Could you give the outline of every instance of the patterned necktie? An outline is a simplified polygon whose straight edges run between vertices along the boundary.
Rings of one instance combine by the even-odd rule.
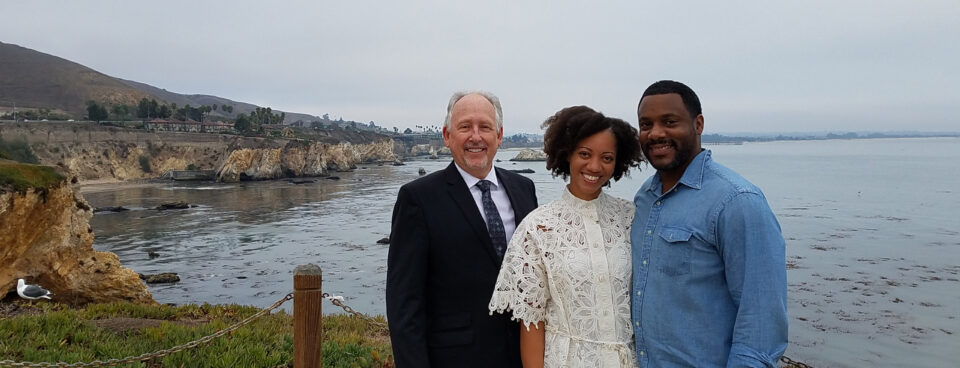
[[[482,192],[481,201],[486,218],[487,228],[494,248],[498,257],[502,258],[506,248],[506,237],[503,223],[498,210],[492,199],[490,192],[490,188],[491,182],[487,180],[481,180],[476,185]]]

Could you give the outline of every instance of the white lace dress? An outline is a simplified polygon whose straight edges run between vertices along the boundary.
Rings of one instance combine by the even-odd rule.
[[[520,224],[508,246],[489,307],[491,313],[512,310],[514,318],[522,321],[528,329],[540,322],[546,322],[544,367],[634,367],[638,364],[635,357],[629,305],[631,281],[631,256],[629,238],[634,206],[631,202],[601,193],[597,199],[590,201],[580,200],[566,190],[561,197],[532,211]]]

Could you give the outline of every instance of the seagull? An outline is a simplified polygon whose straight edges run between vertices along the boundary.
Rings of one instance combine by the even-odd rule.
[[[37,285],[27,285],[22,278],[18,279],[17,292],[19,296],[25,299],[31,300],[35,300],[41,298],[51,299],[49,295],[54,294],[50,292]]]

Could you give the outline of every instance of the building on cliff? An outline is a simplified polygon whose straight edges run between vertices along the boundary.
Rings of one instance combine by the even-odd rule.
[[[220,121],[214,122],[199,122],[192,120],[181,121],[162,119],[154,119],[144,123],[147,130],[159,132],[198,132],[223,133],[234,132],[233,123],[228,123]]]

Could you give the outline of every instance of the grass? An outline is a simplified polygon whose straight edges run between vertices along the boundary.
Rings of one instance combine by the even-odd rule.
[[[80,309],[73,309],[52,303],[37,303],[37,314],[0,319],[0,360],[39,362],[85,362],[127,357],[166,349],[210,335],[259,311],[256,307],[233,305],[190,305],[178,306],[119,303],[91,305]],[[216,339],[208,344],[142,363],[130,363],[119,367],[291,367],[293,358],[293,316],[282,312],[266,315],[231,333]],[[393,367],[389,340],[384,333],[371,330],[363,320],[342,315],[324,316],[323,366],[339,368],[356,367]],[[97,326],[97,321],[117,318],[157,319],[164,321],[155,326],[122,330]]]
[[[44,190],[64,180],[63,176],[56,172],[54,168],[46,166],[27,164],[5,160],[0,160],[0,187],[9,187],[18,192],[23,192],[30,188]]]

